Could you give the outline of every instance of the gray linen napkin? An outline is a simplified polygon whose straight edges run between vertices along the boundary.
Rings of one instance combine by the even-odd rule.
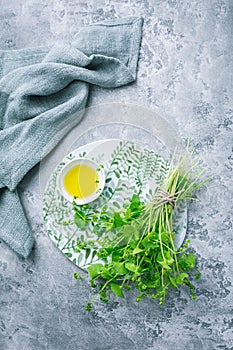
[[[24,257],[28,256],[34,243],[34,238],[20,201],[17,191],[17,186],[27,172],[43,158],[82,118],[89,93],[90,83],[106,88],[115,88],[131,82],[136,79],[137,64],[141,38],[142,18],[131,17],[99,23],[82,28],[70,44],[59,43],[51,48],[44,47],[9,51],[0,51],[0,193],[0,236],[11,248]]]

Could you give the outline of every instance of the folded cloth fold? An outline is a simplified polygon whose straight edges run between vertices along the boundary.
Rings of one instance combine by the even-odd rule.
[[[82,28],[71,43],[59,43],[50,48],[46,47],[8,51],[0,51],[0,177],[0,237],[15,251],[25,257],[29,254],[34,243],[34,239],[20,201],[17,190],[18,185],[28,171],[35,165],[80,121],[83,116],[89,92],[90,84],[96,85],[106,88],[115,88],[133,82],[136,78],[137,67],[141,38],[142,19],[135,17],[107,21]]]

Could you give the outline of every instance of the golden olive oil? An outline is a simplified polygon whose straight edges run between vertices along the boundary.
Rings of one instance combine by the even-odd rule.
[[[84,198],[90,195],[94,192],[95,192],[98,186],[99,177],[95,169],[85,164],[80,164],[73,167],[68,171],[64,177],[64,187],[67,192],[72,196],[76,196],[79,198]]]

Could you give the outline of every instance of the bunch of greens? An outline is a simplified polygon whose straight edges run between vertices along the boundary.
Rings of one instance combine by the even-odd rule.
[[[98,239],[84,242],[77,240],[77,251],[93,249],[100,262],[92,263],[87,269],[90,283],[96,290],[94,297],[87,303],[86,310],[91,310],[92,304],[98,295],[103,302],[108,302],[109,296],[111,292],[117,296],[123,298],[125,292],[134,286],[138,291],[136,302],[147,296],[153,299],[158,299],[160,304],[163,304],[170,287],[177,288],[181,285],[189,287],[191,298],[195,300],[195,289],[192,283],[193,273],[197,280],[201,275],[195,266],[195,254],[186,251],[190,243],[188,239],[180,248],[175,247],[173,225],[172,221],[174,209],[180,201],[185,201],[193,199],[193,192],[209,180],[201,181],[202,170],[197,169],[198,159],[192,161],[192,154],[179,155],[175,152],[170,164],[168,173],[163,182],[162,186],[158,188],[152,201],[146,205],[141,199],[138,194],[134,194],[129,202],[123,206],[122,210],[113,212],[105,205],[100,212],[93,211],[85,212],[85,208],[77,206],[74,200],[73,205],[75,213],[75,223],[83,230],[87,224],[91,224]],[[82,278],[79,273],[74,273],[76,279]]]

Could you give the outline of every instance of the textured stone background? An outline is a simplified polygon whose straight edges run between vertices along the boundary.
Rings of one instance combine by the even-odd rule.
[[[191,240],[191,246],[198,256],[198,266],[202,273],[202,279],[196,283],[198,296],[196,301],[191,301],[186,290],[174,291],[170,295],[165,306],[159,308],[153,300],[145,300],[136,305],[134,292],[121,301],[113,297],[108,306],[97,301],[91,313],[87,314],[84,308],[93,291],[85,283],[74,280],[72,276],[77,269],[54,246],[47,236],[41,216],[41,199],[38,193],[38,166],[29,174],[21,185],[23,199],[36,239],[35,249],[28,259],[20,258],[1,241],[0,246],[0,350],[80,349],[101,350],[147,349],[172,350],[228,350],[233,349],[232,334],[233,323],[232,262],[232,180],[233,158],[232,116],[233,112],[232,57],[233,1],[229,0],[86,0],[79,1],[70,0],[0,0],[0,49],[13,49],[48,44],[60,39],[69,40],[80,26],[106,19],[134,15],[145,17],[137,83],[113,91],[94,87],[89,102],[90,106],[108,102],[120,102],[137,104],[159,111],[177,130],[183,141],[191,134],[201,160],[213,180],[200,194],[200,201],[190,206],[188,235]]]

